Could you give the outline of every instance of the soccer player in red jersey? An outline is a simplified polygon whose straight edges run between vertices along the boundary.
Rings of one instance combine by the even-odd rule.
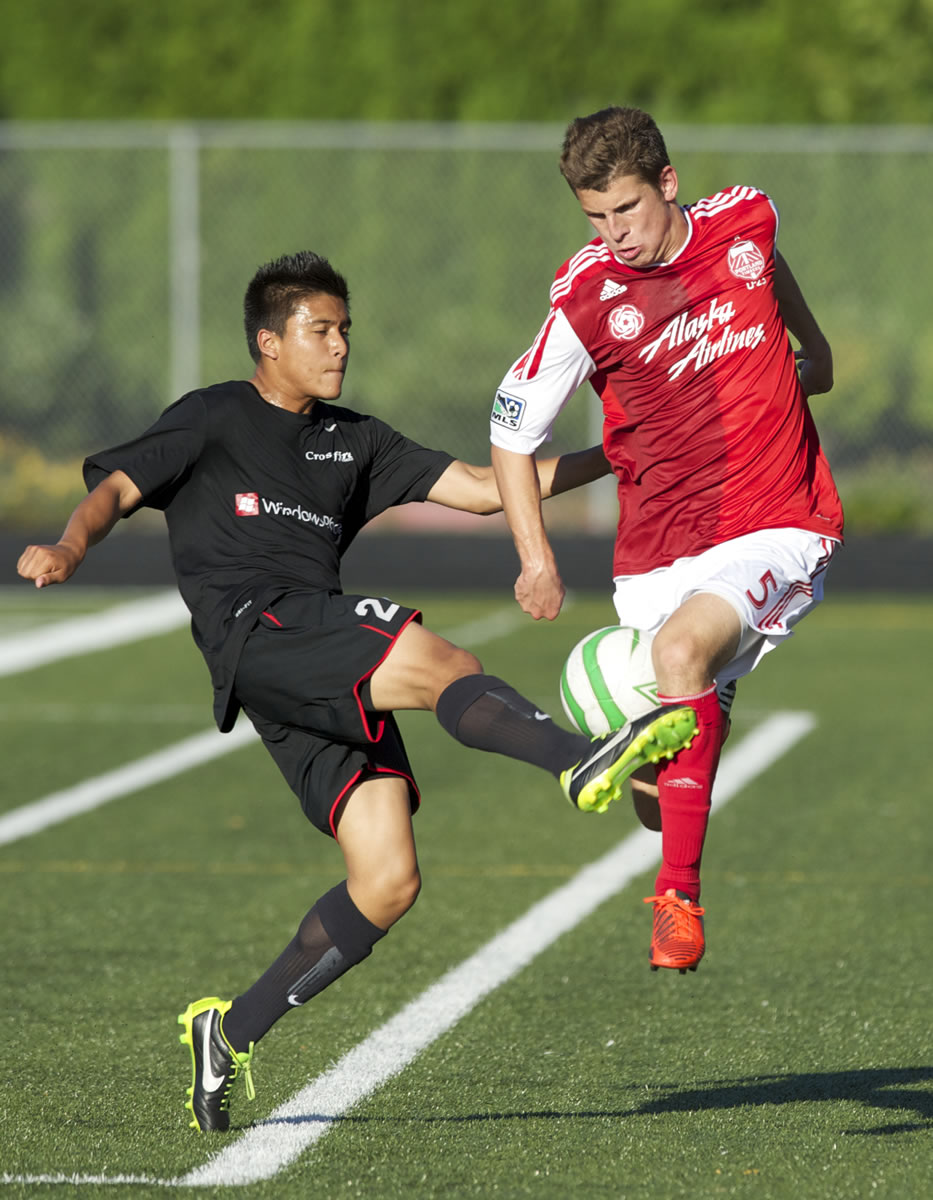
[[[650,632],[661,704],[688,704],[695,709],[701,734],[672,760],[633,779],[636,808],[645,823],[662,830],[662,859],[653,904],[652,968],[695,969],[705,949],[700,892],[700,866],[714,781],[736,679],[749,672],[822,597],[823,577],[844,530],[841,504],[809,410],[807,396],[831,390],[833,381],[832,352],[776,244],[778,213],[770,198],[752,186],[736,186],[688,206],[677,203],[678,179],[655,121],[639,109],[612,107],[570,123],[559,166],[597,235],[559,269],[550,292],[550,311],[532,346],[508,371],[494,401],[491,424],[493,466],[522,566],[514,595],[534,619],[557,617],[565,593],[541,515],[533,457],[563,407],[586,379],[601,398],[604,414],[603,448],[618,480],[619,520],[614,554],[615,604],[620,622]]]

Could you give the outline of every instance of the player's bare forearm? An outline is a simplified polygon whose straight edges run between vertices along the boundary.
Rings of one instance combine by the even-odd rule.
[[[786,260],[776,251],[775,257],[774,290],[782,320],[791,335],[799,342],[801,349],[796,355],[803,389],[807,395],[823,394],[831,390],[833,385],[833,359],[830,345],[809,308],[801,290]]]
[[[17,569],[20,576],[35,583],[37,588],[65,582],[72,575],[83,560],[89,547],[102,540],[120,517],[140,503],[142,496],[134,483],[122,472],[114,472],[85,497],[74,510],[59,541],[54,545],[29,545],[18,560]]]
[[[445,506],[482,515],[489,515],[503,511],[503,505],[492,465],[478,466],[457,460],[448,467],[429,492],[427,499]],[[601,445],[584,450],[546,459],[537,464],[540,497],[544,499],[584,485],[606,475],[611,469],[603,454]]]
[[[601,444],[583,450],[569,453],[560,456],[537,461],[537,466],[541,497],[544,499],[564,493],[592,482],[611,473],[611,467],[604,454]]]
[[[541,510],[541,492],[537,466],[533,455],[520,454],[492,446],[492,462],[503,507],[521,563],[521,572],[515,585],[515,597],[521,608],[535,619],[545,618],[552,621],[558,615],[563,601],[564,589],[544,525]]]

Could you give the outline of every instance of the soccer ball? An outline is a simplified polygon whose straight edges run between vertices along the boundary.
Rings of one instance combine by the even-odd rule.
[[[575,646],[568,657],[562,672],[560,694],[565,713],[576,729],[590,737],[618,729],[658,707],[657,689],[651,655],[651,639],[635,628],[624,626],[609,626],[590,633]]]

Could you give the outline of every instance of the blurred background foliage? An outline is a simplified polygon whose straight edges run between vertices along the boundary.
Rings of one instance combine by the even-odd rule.
[[[189,1],[35,0],[29,5],[0,0],[0,311],[9,350],[0,396],[0,526],[51,530],[83,492],[77,465],[84,453],[133,435],[175,397],[173,278],[178,259],[177,134],[183,130],[195,173],[197,362],[184,386],[250,374],[241,331],[241,295],[260,262],[306,245],[327,254],[350,277],[355,353],[344,399],[468,460],[488,461],[487,409],[500,376],[531,341],[544,314],[552,273],[590,234],[555,166],[563,127],[572,116],[614,103],[640,104],[657,116],[680,174],[684,202],[741,181],[767,189],[781,210],[781,245],[836,350],[837,388],[813,408],[844,494],[850,529],[933,531],[933,345],[927,333],[933,251],[926,229],[926,198],[933,185],[933,0],[741,3],[736,0],[629,2],[354,0]],[[589,441],[596,427],[591,402],[577,398],[554,431],[556,449]],[[611,525],[611,504],[572,519]]]
[[[35,119],[183,118],[558,121],[619,101],[651,110],[660,121],[722,123],[927,122],[933,105],[932,0],[771,0],[767,5],[740,0],[521,0],[266,0],[37,0],[1,0],[4,35],[0,117]]]

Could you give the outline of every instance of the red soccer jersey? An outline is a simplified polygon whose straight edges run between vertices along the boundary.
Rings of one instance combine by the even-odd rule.
[[[670,261],[645,270],[625,266],[597,237],[560,268],[551,290],[551,311],[532,348],[512,368],[503,381],[492,414],[492,441],[503,448],[527,453],[537,448],[576,387],[587,377],[601,398],[604,412],[604,450],[617,476],[620,513],[614,560],[614,575],[643,573],[728,540],[763,528],[798,527],[834,538],[842,537],[842,507],[796,372],[793,351],[775,299],[773,281],[777,213],[768,197],[752,187],[736,187],[684,208],[688,231],[685,243]]]

